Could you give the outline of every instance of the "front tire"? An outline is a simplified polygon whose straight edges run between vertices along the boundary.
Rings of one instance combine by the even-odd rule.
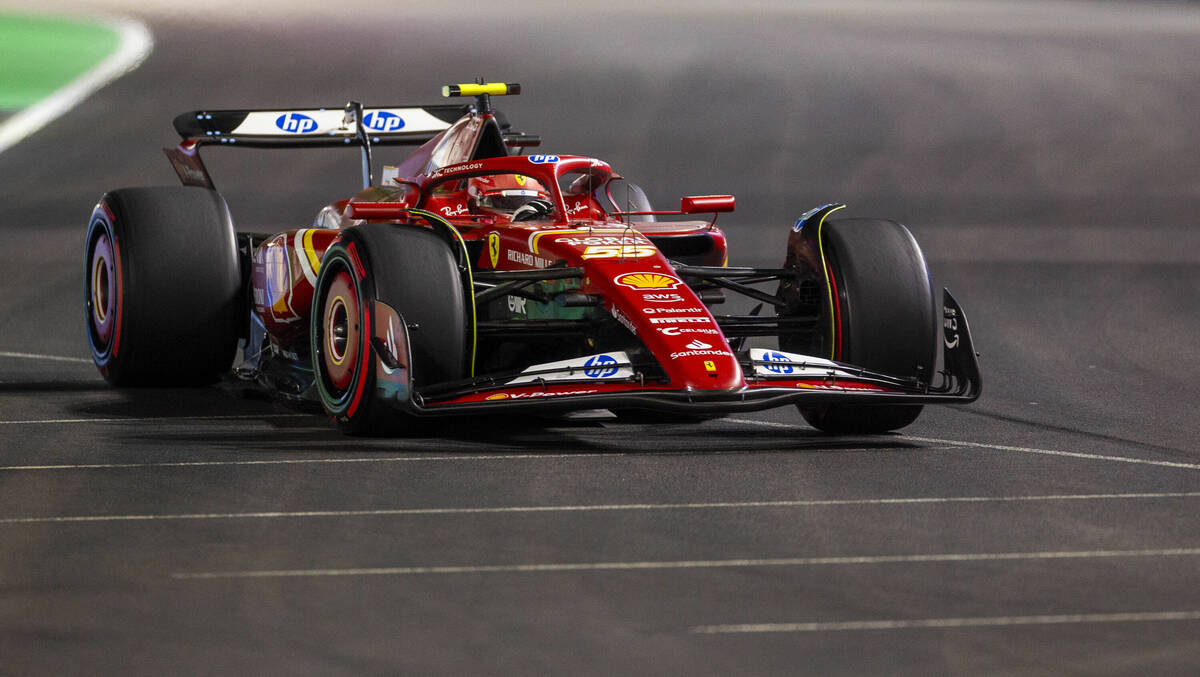
[[[349,228],[322,258],[313,299],[311,349],[317,388],[323,407],[345,433],[356,435],[398,434],[415,428],[415,421],[376,387],[380,356],[374,341],[378,323],[377,302],[394,310],[409,329],[411,362],[408,366],[411,388],[463,378],[469,371],[468,319],[465,292],[453,251],[445,240],[427,228],[378,223]]]
[[[904,226],[890,221],[867,219],[832,220],[821,227],[832,298],[826,301],[824,318],[831,334],[831,358],[895,376],[912,377],[928,383],[935,368],[936,331],[933,295],[926,263],[917,242]],[[836,434],[876,434],[900,429],[914,422],[922,411],[922,405],[836,405],[819,407],[799,407],[806,422],[824,432]]]
[[[115,386],[168,386],[212,384],[231,368],[245,312],[236,236],[226,203],[216,191],[193,187],[152,187],[114,190],[104,195],[92,213],[85,242],[84,296],[85,320],[94,363],[105,378]]]

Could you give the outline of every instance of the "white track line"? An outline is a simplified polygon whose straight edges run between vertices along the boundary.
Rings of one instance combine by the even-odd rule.
[[[911,440],[913,441],[1006,451],[1104,461],[1146,465],[1194,470],[1200,470],[1200,463],[1190,463],[1167,461],[1161,461],[1132,457],[1116,456],[1057,450],[995,444],[905,435],[895,441]],[[730,418],[725,420],[729,422],[789,429],[800,429],[802,426],[773,422]]]
[[[1166,611],[1098,614],[1049,615],[918,619],[838,622],[775,623],[695,626],[688,629],[691,634],[724,634],[790,632],[822,632],[935,628],[940,629],[957,628],[1068,624],[1135,622],[1191,621],[1200,620],[1200,611]]]
[[[153,46],[153,40],[147,26],[130,18],[103,21],[118,33],[119,42],[117,50],[95,67],[46,98],[10,117],[0,125],[0,153],[23,140],[80,103],[96,91],[135,68],[148,56]]]
[[[252,512],[62,516],[0,518],[0,524],[21,524],[141,521],[210,520],[341,517],[543,513],[744,509],[895,505],[914,505],[966,503],[999,503],[1140,500],[1184,498],[1200,498],[1200,492],[1172,492],[1168,493],[1138,493],[1059,495],[899,498],[758,501],[736,502],[705,502],[650,504],[615,504],[442,508],[406,508],[390,509]],[[510,456],[505,458],[529,458],[533,456]],[[401,460],[421,460],[414,457]],[[370,460],[355,459],[350,462]],[[493,456],[475,458],[499,458]]]
[[[1057,450],[961,441],[953,441],[941,439],[911,436],[905,436],[905,439],[923,442],[943,444],[950,443],[967,447],[983,448],[1006,451],[1013,451],[1032,454],[1047,455],[1105,461],[1195,470],[1200,470],[1200,464],[1168,461],[1161,461],[1131,457],[1105,455]]]
[[[184,421],[206,421],[262,419],[297,418],[303,417],[314,418],[309,414],[297,413],[295,414],[260,414],[226,415],[182,416],[147,417],[80,418],[74,419],[51,419],[0,421],[0,425],[34,425],[57,424],[90,423],[146,423]],[[65,467],[109,467],[107,466],[18,466],[14,467],[0,467],[0,470],[35,468],[39,469]]]
[[[966,553],[788,558],[666,561],[649,561],[450,566],[354,568],[340,569],[296,569],[171,573],[171,579],[231,579],[309,577],[395,576],[441,574],[518,573],[661,570],[848,565],[907,563],[946,563],[1152,557],[1181,557],[1200,556],[1200,548],[1177,548],[1171,549],[1120,550],[993,553]]]
[[[0,351],[0,357],[9,358],[31,359],[38,360],[66,362],[91,364],[92,360],[88,358],[67,357],[63,356],[46,355],[17,352]]]

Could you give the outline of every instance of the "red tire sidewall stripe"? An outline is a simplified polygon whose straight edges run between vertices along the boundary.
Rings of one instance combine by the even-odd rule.
[[[833,307],[831,310],[833,315],[833,329],[831,359],[838,361],[842,361],[842,340],[843,336],[839,289],[832,268],[827,261],[827,274],[831,290],[831,296]]]
[[[371,339],[374,335],[371,319],[371,310],[366,302],[363,286],[365,279],[365,270],[359,257],[355,243],[351,241],[346,250],[350,258],[355,276],[355,286],[358,297],[359,315],[361,319],[359,364],[354,395],[346,410],[345,416],[349,419],[353,417],[362,401],[368,376],[367,370],[370,365],[371,345]]]

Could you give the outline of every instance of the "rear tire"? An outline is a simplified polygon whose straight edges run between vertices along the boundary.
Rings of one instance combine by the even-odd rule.
[[[832,220],[824,225],[822,235],[832,285],[835,289],[832,309],[826,300],[825,326],[833,326],[832,359],[893,375],[929,381],[935,367],[936,330],[932,289],[924,256],[908,229],[895,222],[869,219]],[[914,422],[922,411],[922,405],[838,405],[818,407],[799,407],[804,420],[821,431],[837,434],[876,434],[900,429]]]
[[[390,306],[408,326],[412,361],[409,367],[412,387],[464,378],[469,371],[467,306],[464,287],[451,246],[433,231],[422,227],[375,223],[348,229],[322,258],[314,296],[310,336],[314,373],[323,407],[346,433],[354,435],[378,435],[410,432],[418,427],[415,419],[399,410],[376,389],[376,371],[380,358],[372,339],[376,334],[376,300]]]
[[[215,382],[231,367],[245,315],[241,274],[235,233],[226,203],[216,191],[193,187],[152,187],[114,190],[104,195],[92,213],[85,242],[85,319],[93,360],[102,375],[116,387],[201,385]]]

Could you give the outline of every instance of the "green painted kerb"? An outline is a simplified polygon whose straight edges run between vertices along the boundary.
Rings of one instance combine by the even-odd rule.
[[[97,64],[117,49],[119,40],[116,31],[106,26],[56,18],[0,14],[0,111],[24,108],[48,96]]]

